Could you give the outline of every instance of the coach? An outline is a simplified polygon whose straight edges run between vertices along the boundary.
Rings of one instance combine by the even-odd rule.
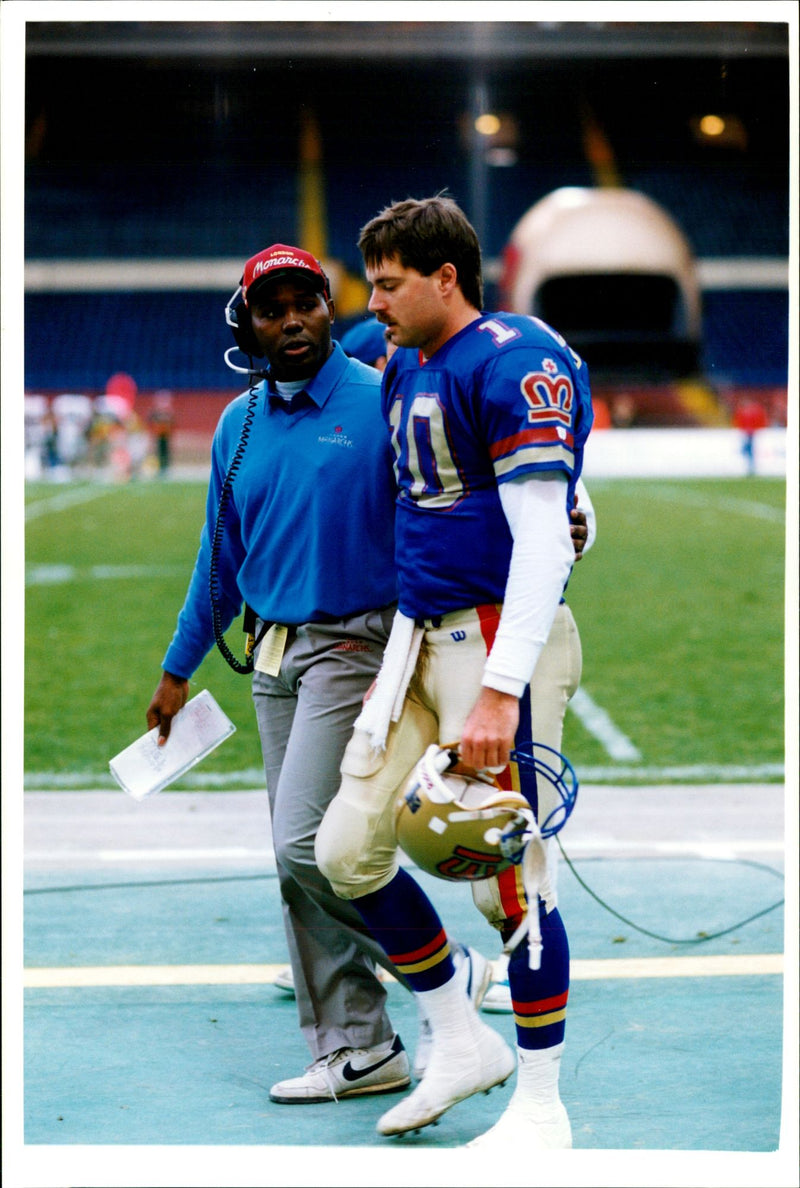
[[[245,351],[268,360],[264,378],[225,408],[213,439],[206,519],[193,575],[146,719],[166,741],[172,719],[188,698],[188,681],[216,642],[210,587],[215,589],[217,630],[226,631],[245,605],[255,613],[256,658],[252,689],[265,768],[284,917],[300,1024],[313,1058],[305,1073],[273,1086],[271,1099],[284,1103],[326,1101],[347,1096],[404,1089],[410,1082],[408,1057],[386,1013],[386,992],[375,973],[375,958],[392,970],[380,948],[367,938],[356,910],[336,897],[314,863],[314,838],[325,809],[339,787],[341,759],[365,694],[377,674],[395,611],[396,585],[393,554],[394,486],[390,453],[381,414],[379,372],[346,355],[330,334],[335,312],[327,276],[312,254],[276,243],[245,263],[235,335]],[[215,531],[222,492],[225,509],[222,531]]]

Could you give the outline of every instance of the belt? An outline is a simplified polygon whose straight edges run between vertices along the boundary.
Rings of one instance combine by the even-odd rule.
[[[298,630],[298,625],[290,624],[280,624],[271,620],[264,620],[257,616],[255,621],[257,626],[257,631],[255,634],[254,646],[259,644],[267,633],[273,627],[284,627],[287,632],[287,639],[290,641],[294,639]]]
[[[484,612],[491,612],[496,615],[500,609],[500,603],[488,603],[470,607],[465,607],[427,617],[419,616],[414,619],[415,626],[428,630],[441,628],[446,618],[449,624],[469,619],[476,614],[481,617]]]

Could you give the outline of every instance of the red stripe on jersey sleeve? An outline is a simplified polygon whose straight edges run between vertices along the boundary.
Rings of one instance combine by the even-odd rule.
[[[490,447],[490,456],[492,460],[512,454],[519,449],[531,446],[539,446],[562,445],[572,450],[574,446],[574,437],[572,433],[560,426],[544,426],[525,430],[519,433],[500,440]]]

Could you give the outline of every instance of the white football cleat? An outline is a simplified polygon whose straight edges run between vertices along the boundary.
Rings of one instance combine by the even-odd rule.
[[[513,1007],[508,976],[508,957],[504,953],[494,964],[492,980],[483,998],[481,1009],[486,1012],[493,1013],[513,1013]]]
[[[463,988],[476,1010],[480,1007],[489,986],[492,975],[492,963],[475,949],[459,943],[454,943],[452,947],[452,955],[455,967],[455,980]],[[419,1010],[419,1031],[413,1067],[413,1077],[418,1080],[423,1077],[430,1058],[433,1040],[433,1035],[430,1023],[420,1005]]]
[[[295,997],[295,991],[292,967],[288,966],[278,972],[275,977],[273,983],[274,987],[279,990],[292,997]]]
[[[478,1021],[476,1030],[466,1034],[464,1046],[456,1056],[434,1043],[430,1062],[424,1077],[411,1094],[379,1119],[377,1127],[379,1133],[390,1136],[416,1130],[435,1122],[447,1109],[478,1092],[488,1092],[492,1087],[504,1084],[516,1067],[516,1058],[508,1045],[495,1031]]]
[[[285,1104],[308,1104],[332,1101],[361,1095],[399,1092],[410,1085],[408,1056],[398,1035],[392,1041],[366,1049],[343,1048],[320,1058],[308,1066],[304,1074],[275,1084],[270,1091],[270,1101]]]
[[[521,1100],[516,1091],[501,1117],[489,1130],[466,1144],[468,1148],[498,1149],[507,1152],[515,1148],[526,1151],[561,1149],[570,1149],[572,1145],[572,1132],[567,1112],[560,1099],[549,1105],[542,1105]]]

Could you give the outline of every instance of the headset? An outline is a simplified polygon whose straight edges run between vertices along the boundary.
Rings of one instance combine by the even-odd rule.
[[[222,632],[219,598],[218,563],[224,529],[225,515],[231,495],[233,483],[243,458],[256,410],[258,396],[257,381],[267,377],[269,371],[253,367],[253,357],[263,358],[264,353],[253,332],[250,316],[244,301],[241,282],[227,303],[225,309],[225,319],[233,334],[236,345],[224,351],[224,361],[231,370],[248,376],[249,397],[240,437],[221,488],[209,560],[209,588],[212,623],[217,647],[228,664],[236,673],[249,674],[254,670],[254,649],[259,640],[255,638],[255,613],[245,605],[243,627],[247,637],[244,662],[238,660],[227,645]],[[238,350],[249,356],[250,366],[246,368],[233,364],[229,355]],[[264,634],[269,624],[264,624],[259,638]]]
[[[249,674],[254,670],[254,650],[270,624],[264,623],[258,637],[255,637],[255,615],[251,607],[245,606],[243,627],[247,637],[245,661],[241,662],[234,656],[223,637],[219,604],[218,562],[224,528],[225,516],[235,477],[243,458],[255,414],[258,397],[256,381],[266,379],[270,371],[253,367],[253,358],[264,358],[264,352],[253,331],[250,313],[244,302],[243,275],[236,289],[225,306],[225,320],[237,344],[224,352],[224,362],[232,371],[248,376],[249,398],[240,438],[222,485],[210,551],[209,570],[209,587],[212,622],[216,644],[228,664],[238,673]],[[230,356],[237,350],[248,356],[250,365],[245,368],[232,362]],[[327,301],[331,298],[330,280],[323,271],[323,292]]]
[[[228,349],[224,354],[225,364],[238,373],[258,375],[262,378],[266,377],[267,372],[235,366],[228,357],[237,349],[249,356],[252,362],[253,358],[263,358],[264,353],[253,332],[250,314],[244,301],[241,280],[239,285],[229,300],[225,308],[225,319],[232,332],[236,345]]]

